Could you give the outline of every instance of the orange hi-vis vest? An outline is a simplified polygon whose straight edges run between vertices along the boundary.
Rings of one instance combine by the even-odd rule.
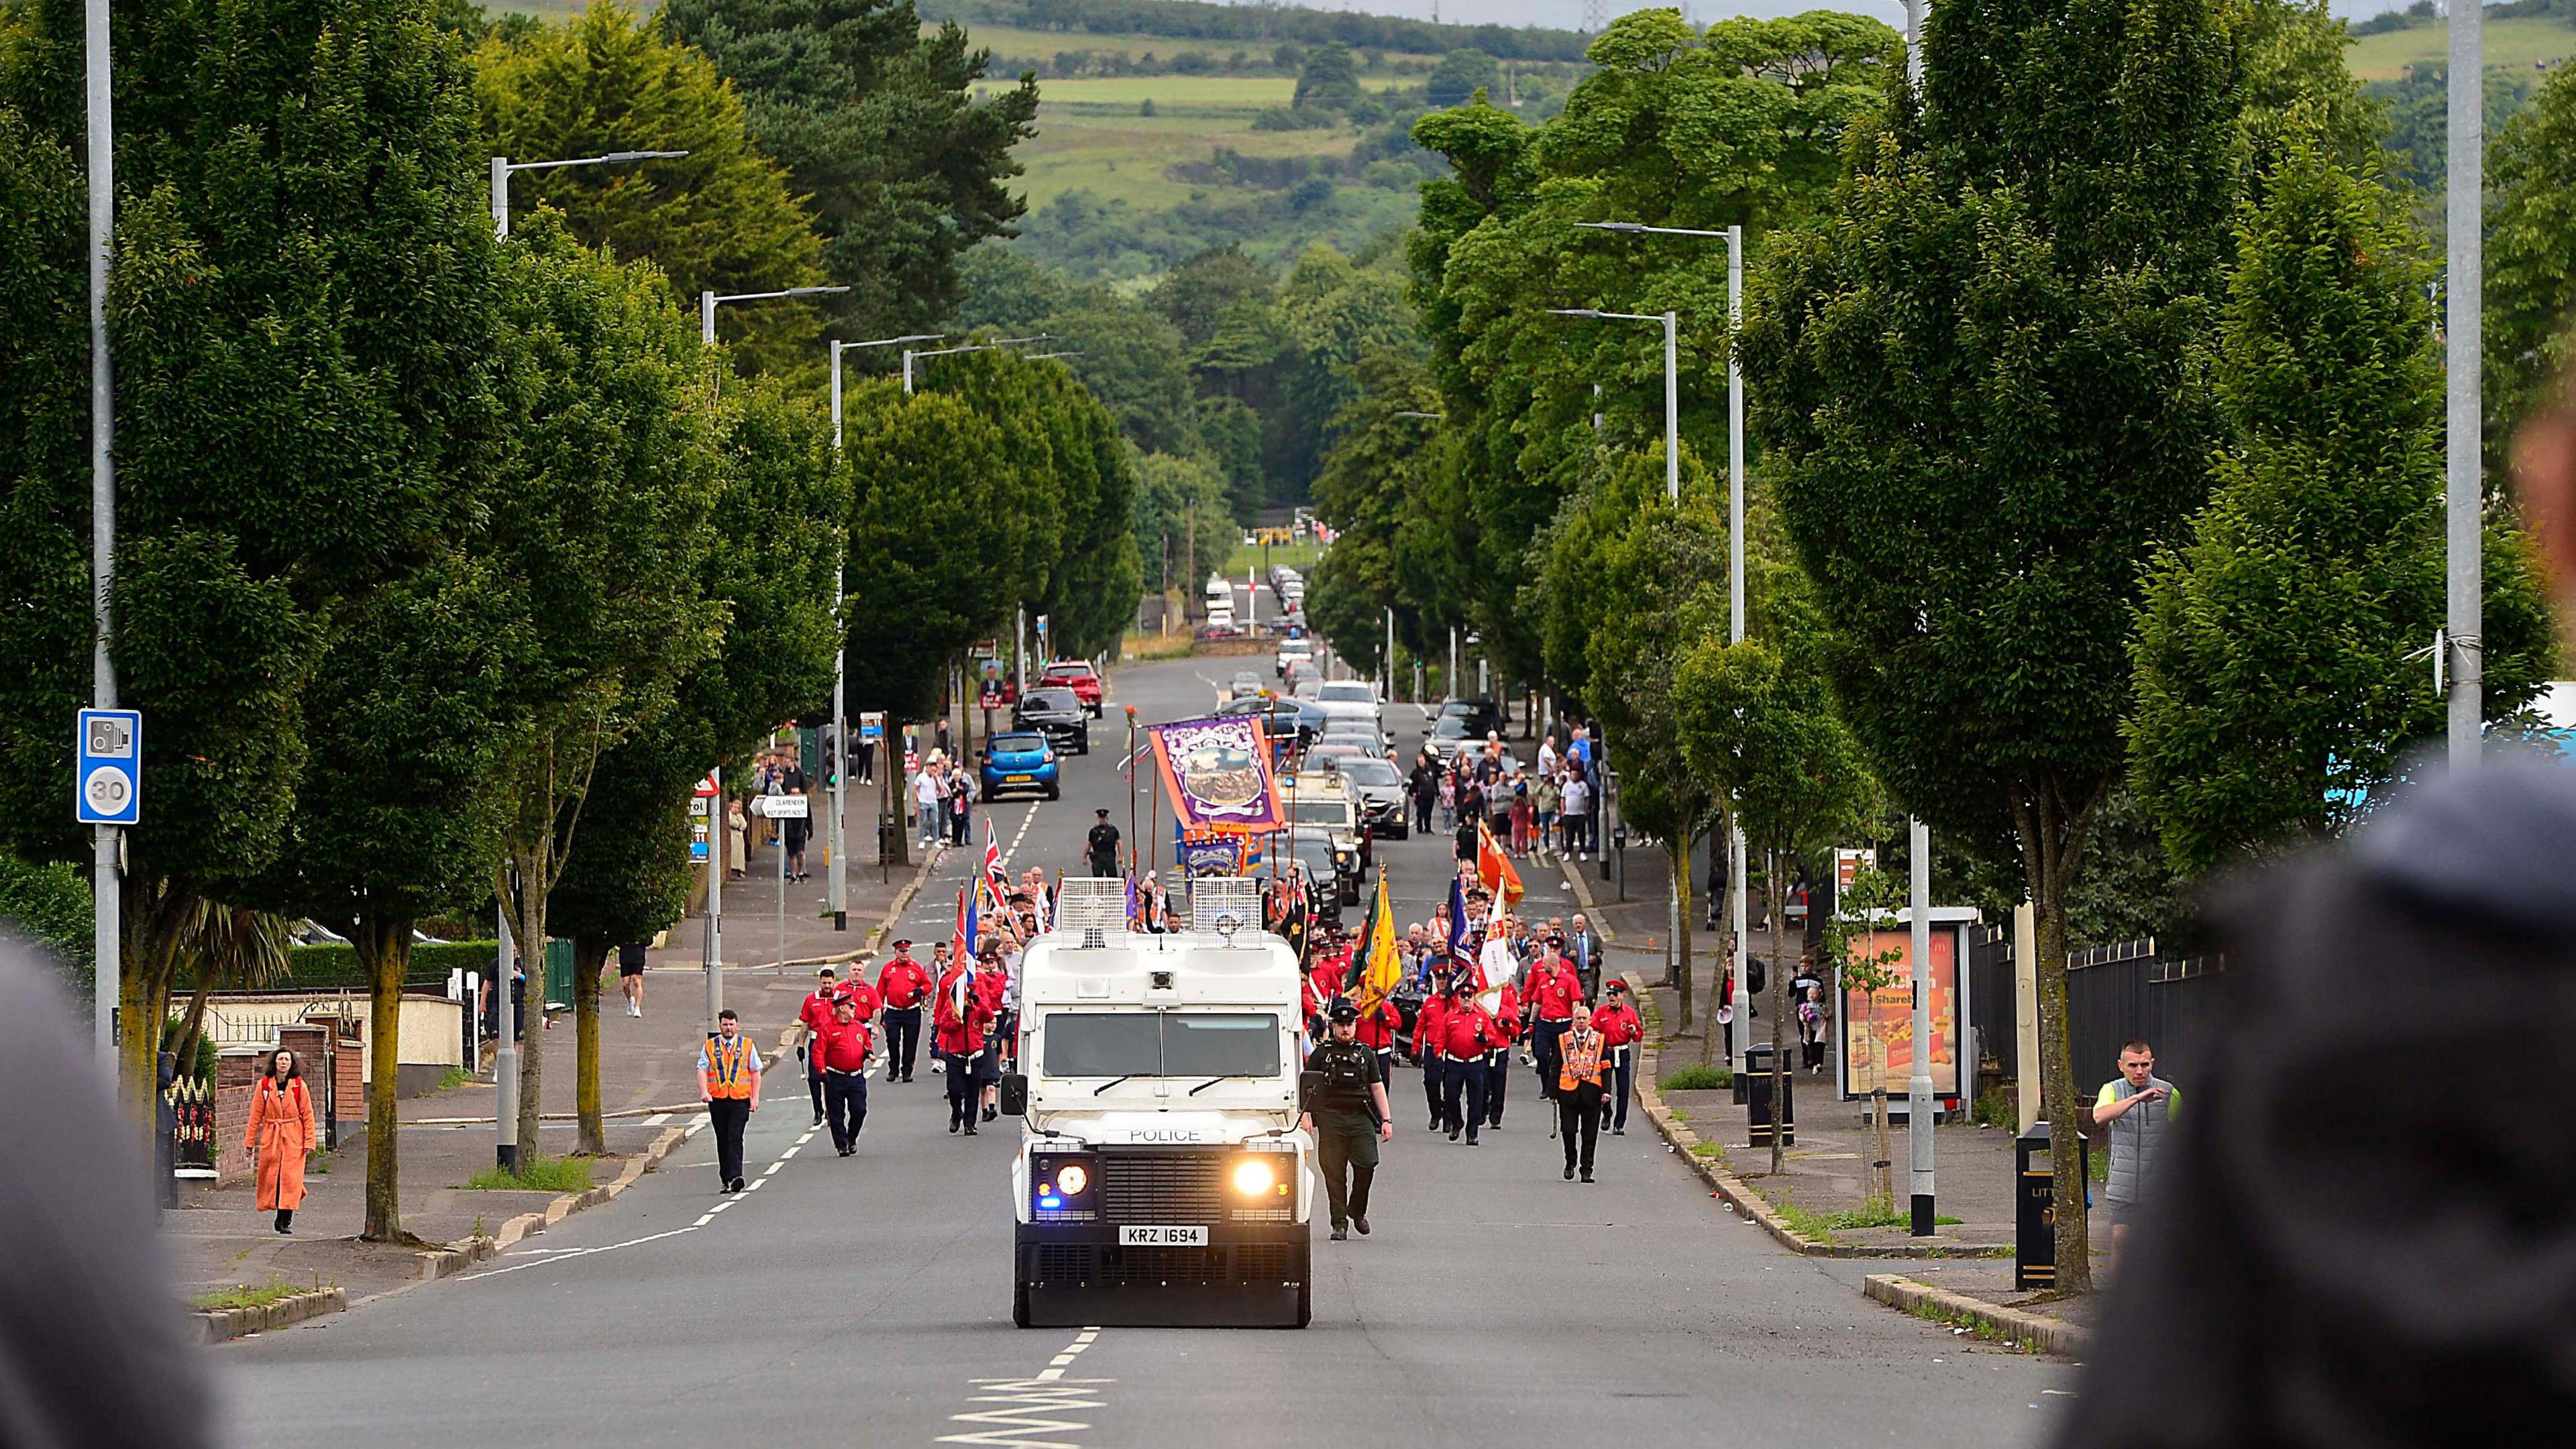
[[[722,1036],[708,1039],[705,1050],[708,1065],[706,1086],[710,1097],[720,1099],[747,1099],[751,1096],[755,1074],[750,1064],[752,1048],[747,1038],[737,1036],[729,1042]]]
[[[1578,1037],[1570,1032],[1563,1038],[1563,1059],[1558,1086],[1560,1091],[1572,1091],[1580,1084],[1602,1085],[1604,1065],[1604,1039],[1597,1030],[1589,1030]]]

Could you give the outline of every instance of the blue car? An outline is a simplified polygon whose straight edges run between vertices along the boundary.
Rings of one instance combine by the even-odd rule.
[[[993,735],[981,755],[980,799],[988,804],[1008,792],[1038,792],[1047,800],[1060,799],[1059,764],[1055,749],[1042,733],[1027,731]]]

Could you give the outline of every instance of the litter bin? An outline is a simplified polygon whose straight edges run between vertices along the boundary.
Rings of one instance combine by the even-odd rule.
[[[891,862],[897,853],[897,832],[902,828],[894,812],[880,811],[878,837],[879,858],[881,865]]]
[[[1777,1083],[1780,1089],[1776,1115],[1773,1100],[1775,1050],[1768,1042],[1748,1045],[1744,1081],[1749,1126],[1748,1147],[1764,1149],[1770,1148],[1775,1119],[1781,1134],[1780,1143],[1784,1148],[1795,1144],[1794,1102],[1794,1072]]]
[[[2055,1286],[2053,1146],[2050,1124],[2042,1119],[2016,1139],[2016,1228],[2015,1291],[2047,1290]],[[2086,1177],[2089,1206],[2089,1143],[2079,1135],[2079,1160]]]

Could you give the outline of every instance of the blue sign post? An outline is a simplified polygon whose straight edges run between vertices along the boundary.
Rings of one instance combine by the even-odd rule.
[[[83,825],[131,826],[139,822],[141,712],[121,709],[83,709],[79,712],[76,743],[78,755],[75,790],[76,819]]]

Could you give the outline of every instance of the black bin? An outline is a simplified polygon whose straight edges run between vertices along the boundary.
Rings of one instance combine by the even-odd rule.
[[[890,863],[899,853],[899,833],[903,826],[897,815],[889,811],[881,811],[879,816],[878,837],[878,847],[880,864]]]
[[[2053,1145],[2050,1123],[2040,1120],[2016,1139],[2015,1215],[2016,1223],[2015,1291],[2035,1291],[2055,1288]],[[2079,1135],[2079,1159],[2087,1176],[2089,1205],[2089,1143]]]
[[[1770,1043],[1756,1043],[1747,1046],[1746,1069],[1743,1079],[1749,1126],[1748,1147],[1769,1149],[1775,1120],[1773,1097],[1775,1048]],[[1776,1116],[1782,1147],[1795,1145],[1794,1102],[1794,1072],[1777,1082],[1780,1090]]]

